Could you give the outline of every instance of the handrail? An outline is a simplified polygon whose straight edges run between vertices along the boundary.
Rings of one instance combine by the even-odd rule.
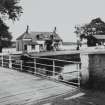
[[[79,71],[74,70],[76,71],[66,72],[62,74],[65,74],[77,72]]]
[[[31,57],[29,58],[40,59],[51,60],[64,62],[72,63],[81,64],[81,62],[73,61],[63,60],[57,59],[47,58],[35,57]]]
[[[52,67],[54,65],[50,65],[39,63],[35,63],[37,64],[45,66],[49,66]],[[65,68],[60,66],[55,66],[55,67],[60,68]]]
[[[72,63],[81,64],[81,62],[73,61],[64,60],[58,59],[48,58],[36,57],[29,56],[30,58],[37,59],[42,59],[49,60],[53,61],[51,60],[63,62]],[[2,56],[3,56],[3,55],[2,54]],[[14,60],[14,59],[13,58],[13,60]]]

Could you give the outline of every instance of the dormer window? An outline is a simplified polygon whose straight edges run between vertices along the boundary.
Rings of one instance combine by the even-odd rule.
[[[38,34],[36,37],[38,40],[43,39],[43,34]]]

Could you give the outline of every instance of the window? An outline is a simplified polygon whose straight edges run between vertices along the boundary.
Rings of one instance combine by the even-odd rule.
[[[35,50],[35,45],[31,45],[32,50]]]

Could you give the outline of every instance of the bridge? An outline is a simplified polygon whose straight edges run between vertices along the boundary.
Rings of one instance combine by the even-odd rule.
[[[48,101],[48,100],[50,101],[55,99],[59,97],[63,97],[62,99],[66,101],[67,100],[75,99],[77,97],[84,95],[84,93],[81,93],[80,87],[79,66],[80,62],[79,62],[60,60],[50,58],[51,59],[50,60],[53,62],[48,64],[47,66],[45,62],[43,63],[37,59],[45,59],[43,60],[49,59],[49,58],[34,58],[34,60],[32,61],[28,61],[24,63],[25,64],[27,63],[27,65],[24,65],[23,66],[23,62],[20,61],[15,59],[15,62],[14,59],[9,55],[1,55],[0,60],[0,101],[0,105],[41,105],[51,105]],[[60,74],[57,71],[56,73],[56,68],[61,68],[63,67],[55,64],[59,61],[60,62],[73,63],[77,64],[77,71],[73,71],[66,73],[61,74],[65,76],[66,74],[70,76],[71,73],[72,80],[75,76],[74,73],[76,73],[77,81],[75,82],[68,81],[64,79],[65,80],[60,79],[56,79],[56,76]],[[46,74],[46,71],[49,71],[42,68],[38,68],[38,65],[44,66],[44,67],[48,66],[49,67],[51,66],[52,71],[50,71],[51,73]],[[95,54],[99,53],[103,54],[104,52],[105,51],[101,51],[97,50],[98,51],[87,51],[91,54],[95,53]],[[79,53],[87,53],[87,52],[86,50],[85,52],[79,51]],[[27,71],[23,71],[24,67],[28,69]],[[75,54],[75,52],[71,52],[70,54],[74,54]],[[69,53],[70,52],[66,52],[66,54],[69,54]],[[30,72],[29,67],[31,70]],[[49,53],[51,53],[50,51]],[[69,79],[71,79],[70,77]],[[63,52],[62,53],[63,55]],[[84,63],[84,60],[83,61]],[[29,65],[30,63],[30,66]],[[75,85],[77,86],[74,86]],[[46,103],[47,102],[49,103]]]

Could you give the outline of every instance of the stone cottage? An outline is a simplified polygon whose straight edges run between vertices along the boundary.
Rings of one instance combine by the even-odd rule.
[[[50,50],[57,50],[59,49],[59,45],[62,43],[62,39],[60,37],[56,32],[56,27],[53,32],[29,32],[28,29],[28,25],[27,28],[26,32],[25,32],[16,39],[16,50],[18,51],[33,52],[47,51]]]

